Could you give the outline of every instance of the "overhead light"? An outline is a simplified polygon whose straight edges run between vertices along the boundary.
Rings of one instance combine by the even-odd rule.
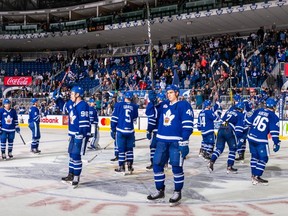
[[[251,10],[256,10],[257,9],[257,5],[254,3],[251,5],[250,6]]]
[[[280,7],[282,7],[286,2],[287,1],[280,0],[277,2],[275,3]]]

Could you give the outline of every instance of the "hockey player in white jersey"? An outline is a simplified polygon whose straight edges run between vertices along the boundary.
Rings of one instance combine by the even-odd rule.
[[[255,185],[259,184],[268,185],[268,180],[263,179],[262,176],[269,158],[268,134],[270,133],[274,144],[273,149],[274,153],[275,152],[279,151],[280,147],[279,132],[279,119],[275,112],[277,102],[272,98],[268,98],[266,101],[266,108],[261,108],[254,111],[253,115],[247,118],[247,124],[251,125],[250,129],[248,133],[248,139],[251,156],[250,164],[251,168],[252,178],[252,184]]]
[[[13,149],[13,144],[15,136],[15,130],[18,134],[20,131],[20,129],[18,124],[18,120],[17,113],[15,109],[11,108],[11,101],[8,99],[4,99],[3,103],[4,107],[0,109],[0,127],[1,143],[1,147],[2,159],[6,161],[6,143],[8,140],[8,156],[11,160],[13,157],[12,151]]]
[[[158,124],[158,131],[156,137],[157,140],[156,149],[153,161],[153,168],[155,184],[157,191],[151,194],[147,197],[148,201],[159,201],[164,199],[165,195],[165,180],[164,167],[167,161],[172,165],[172,170],[174,178],[174,191],[173,196],[169,199],[170,207],[179,204],[182,196],[181,192],[184,184],[183,162],[189,152],[189,138],[193,131],[194,114],[191,105],[186,101],[178,101],[179,91],[178,87],[174,85],[168,85],[166,91],[168,100],[161,103],[155,112],[155,117],[157,114]]]

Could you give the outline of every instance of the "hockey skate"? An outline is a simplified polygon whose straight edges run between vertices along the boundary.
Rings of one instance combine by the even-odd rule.
[[[151,194],[147,196],[147,200],[150,202],[154,202],[158,203],[165,202],[164,200],[165,196],[165,194],[164,190],[157,190],[156,192]]]
[[[80,176],[74,176],[73,178],[72,185],[73,189],[77,188],[79,186]]]
[[[8,155],[9,159],[13,159],[13,157],[12,152],[8,152]]]
[[[267,186],[269,184],[268,180],[263,179],[259,176],[252,176],[252,184],[255,185],[260,184],[258,185],[263,185]]]
[[[148,165],[150,166],[146,166],[146,170],[152,170],[153,168],[153,164]]]
[[[235,161],[237,161],[243,163],[244,163],[244,158],[245,160],[244,154],[243,152],[243,154],[239,154],[239,155],[236,159],[235,157]]]
[[[228,166],[227,169],[227,174],[232,173],[237,174],[238,169],[231,167],[233,166]]]
[[[209,161],[209,164],[208,162],[207,167],[210,173],[212,173],[214,169],[214,162],[213,161]]]
[[[209,161],[211,159],[211,155],[207,152],[203,152],[203,158],[205,161]]]
[[[128,163],[127,167],[128,165],[128,171],[130,175],[133,173],[134,169],[132,164],[130,163]]]
[[[109,160],[113,162],[118,161],[118,156],[117,156],[114,158],[113,158]]]
[[[125,170],[125,165],[123,165],[119,166],[119,167],[115,169],[115,173],[124,175],[125,176],[126,175]]]
[[[181,203],[180,201],[182,197],[181,195],[181,191],[174,191],[174,192],[171,198],[169,199],[170,207],[176,206],[180,204]]]
[[[7,158],[5,153],[2,153],[2,159],[4,160],[8,159]]]
[[[37,148],[33,148],[32,150],[31,148],[31,152],[35,154],[40,154],[41,152],[42,151]]]
[[[204,155],[204,150],[203,152],[202,148],[200,148],[199,153],[199,157],[203,157]]]
[[[64,183],[68,183],[72,184],[73,179],[74,175],[72,173],[68,173],[68,176],[60,178],[62,179],[60,180]]]

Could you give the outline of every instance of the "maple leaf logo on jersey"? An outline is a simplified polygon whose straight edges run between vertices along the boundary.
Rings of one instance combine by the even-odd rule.
[[[69,116],[70,120],[70,124],[74,124],[74,119],[75,121],[76,117],[73,112],[70,112]]]
[[[175,117],[175,115],[172,115],[171,110],[170,112],[170,108],[164,115],[163,113],[164,119],[164,124],[163,122],[164,126],[170,126],[172,121]]]
[[[9,115],[5,118],[3,119],[5,119],[5,123],[8,125],[12,124],[13,118],[12,119],[10,115]]]

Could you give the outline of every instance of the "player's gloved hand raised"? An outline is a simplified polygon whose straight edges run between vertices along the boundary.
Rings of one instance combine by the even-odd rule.
[[[110,132],[111,138],[115,140],[116,136],[116,132],[114,131],[112,131]]]
[[[178,148],[180,152],[183,159],[185,159],[189,152],[189,140],[183,141],[184,140],[179,140],[181,141],[178,141],[179,146]]]
[[[280,143],[276,144],[274,144],[273,149],[274,152],[278,152],[280,148]]]
[[[20,128],[18,127],[16,127],[15,130],[17,133],[20,133]]]
[[[151,140],[152,136],[150,132],[148,131],[147,130],[146,137],[148,140]]]
[[[156,92],[152,90],[153,91],[150,91],[148,95],[149,101],[153,103],[154,104],[156,104],[157,100],[157,96]]]

